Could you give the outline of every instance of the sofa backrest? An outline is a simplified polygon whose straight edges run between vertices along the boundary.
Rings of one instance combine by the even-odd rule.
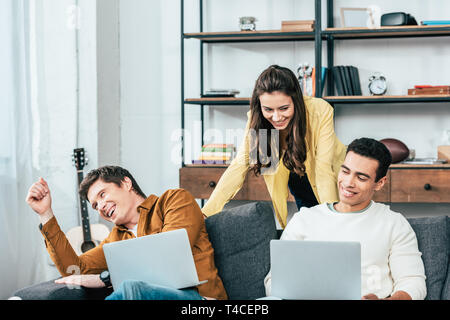
[[[427,289],[426,300],[434,300],[445,299],[444,296],[449,297],[449,284],[450,280],[448,279],[450,244],[449,218],[445,216],[436,216],[438,217],[415,218],[409,218],[408,221],[415,232],[417,237],[419,250],[422,254],[422,259],[424,263]]]
[[[444,284],[444,286],[441,297],[442,300],[450,300],[450,246],[449,244],[448,261],[449,261],[448,265],[447,274],[447,278]],[[450,217],[447,217],[447,239],[449,243],[450,241]]]
[[[270,268],[270,240],[277,238],[276,227],[272,207],[266,202],[255,202],[227,210],[206,219],[206,227],[215,252],[215,263],[228,295],[229,299],[238,300],[255,299],[265,296],[264,279]]]

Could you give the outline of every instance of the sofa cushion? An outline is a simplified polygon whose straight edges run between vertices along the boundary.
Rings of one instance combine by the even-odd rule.
[[[256,202],[223,211],[206,219],[206,227],[215,252],[215,261],[218,271],[228,295],[229,299],[255,299],[265,296],[264,279],[270,268],[270,240],[276,238],[277,234],[273,211],[271,206],[264,202]]]
[[[419,251],[422,252],[422,257],[424,264],[426,277],[427,293],[426,300],[440,300],[446,278],[448,266],[449,253],[449,242],[446,216],[440,216],[438,217],[416,218],[409,218],[408,220],[415,232],[418,242]]]
[[[450,247],[448,252],[449,258],[448,256],[449,261],[448,265],[446,282],[445,282],[441,297],[442,300],[450,300]],[[450,243],[450,217],[447,217],[447,232],[448,240]]]
[[[105,288],[93,289],[81,287],[71,286],[63,284],[56,284],[53,280],[30,286],[19,290],[14,293],[13,296],[19,297],[24,300],[102,300],[112,293],[112,288]]]

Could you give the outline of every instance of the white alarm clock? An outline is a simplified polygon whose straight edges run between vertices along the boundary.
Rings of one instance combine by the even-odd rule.
[[[369,85],[368,85],[370,93],[373,95],[382,95],[386,93],[387,89],[387,84],[386,77],[380,73],[377,72],[372,75],[369,79]]]

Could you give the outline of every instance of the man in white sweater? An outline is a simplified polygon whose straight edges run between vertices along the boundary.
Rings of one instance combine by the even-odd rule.
[[[324,203],[311,208],[304,207],[292,217],[281,236],[281,240],[346,241],[356,241],[361,243],[361,285],[362,299],[396,299],[408,300],[424,299],[426,295],[426,289],[424,267],[419,250],[415,233],[405,218],[399,213],[392,211],[389,206],[371,201],[375,192],[381,190],[386,181],[386,174],[392,159],[389,150],[381,143],[375,140],[367,138],[361,138],[353,141],[348,147],[346,157],[341,167],[338,178],[338,189],[340,201],[335,203]],[[271,290],[271,272],[265,278],[266,293],[269,297]]]

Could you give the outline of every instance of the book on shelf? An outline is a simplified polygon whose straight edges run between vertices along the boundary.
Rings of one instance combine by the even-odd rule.
[[[362,93],[358,68],[354,66],[333,66],[329,76],[333,78],[337,96],[355,96],[362,95]]]
[[[362,90],[361,90],[359,73],[358,69],[354,66],[349,66],[351,75],[351,78],[353,89],[354,94],[352,95],[362,95]]]
[[[230,163],[226,161],[216,160],[192,160],[192,165],[226,165]]]
[[[349,96],[353,95],[351,84],[351,80],[349,72],[347,67],[345,66],[339,66],[339,69],[340,71],[343,75],[344,85],[344,89],[345,95]]]
[[[202,146],[202,152],[206,151],[213,152],[232,152],[234,149],[234,144],[206,144]]]
[[[228,97],[235,97],[235,95],[240,93],[240,91],[239,90],[231,89],[211,89],[201,94],[202,99],[203,98],[209,98]]]
[[[192,161],[192,165],[214,165],[214,164],[218,165],[229,164],[234,157],[235,149],[234,144],[206,144],[202,146],[202,150],[199,158]]]
[[[202,151],[201,156],[202,157],[220,157],[225,158],[223,157],[228,157],[228,158],[232,156],[232,152],[231,151],[227,152],[214,151],[208,152],[210,151]]]
[[[418,85],[411,89],[408,89],[408,95],[449,95],[450,93],[450,86],[440,86],[422,85]]]
[[[336,95],[340,96],[344,96],[345,94],[343,86],[343,81],[341,77],[341,74],[338,67],[334,66],[331,70],[333,72],[331,72],[335,86],[336,90]]]

